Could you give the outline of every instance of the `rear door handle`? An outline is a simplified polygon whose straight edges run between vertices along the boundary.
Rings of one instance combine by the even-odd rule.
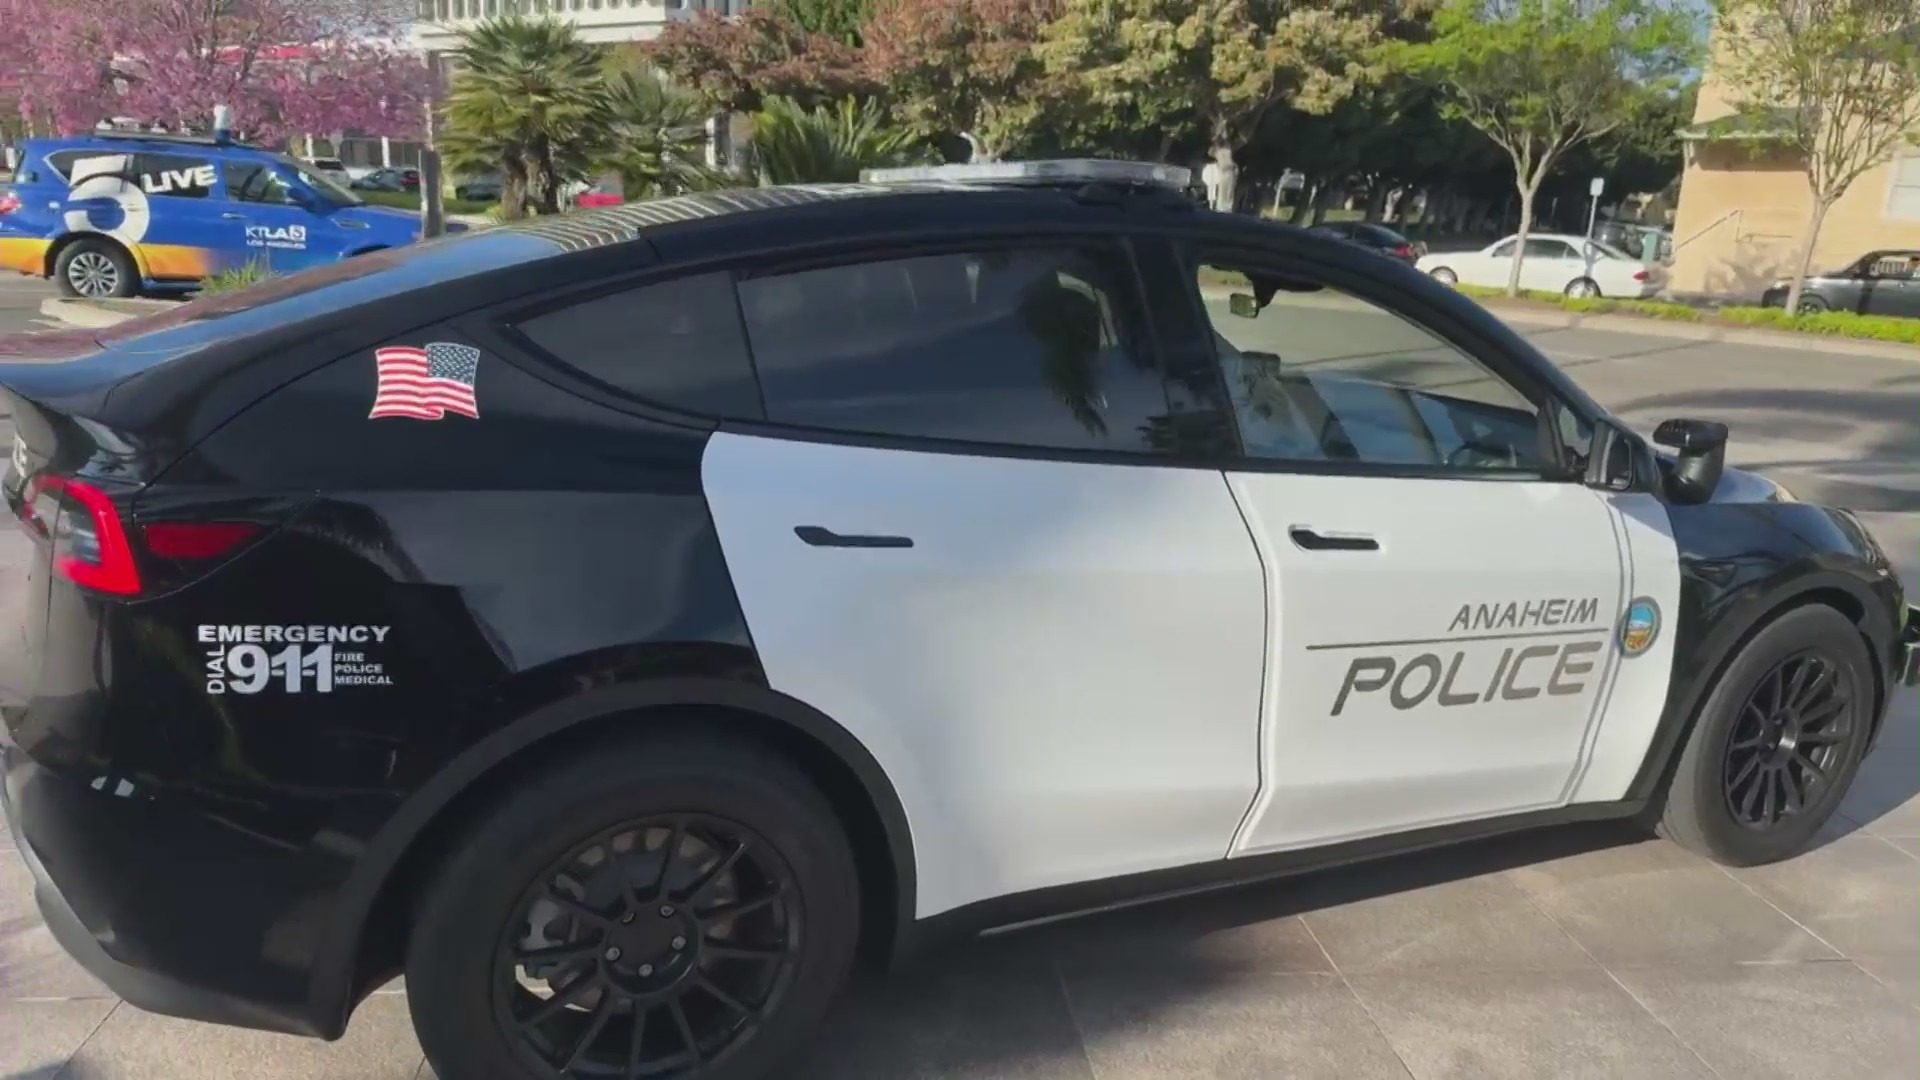
[[[839,534],[821,526],[795,526],[794,533],[808,545],[818,547],[870,548],[910,548],[914,546],[913,539],[905,536],[862,534]]]
[[[1289,530],[1290,538],[1300,549],[1311,551],[1377,551],[1380,545],[1374,537],[1358,534],[1348,534],[1320,533],[1308,527],[1296,526]]]

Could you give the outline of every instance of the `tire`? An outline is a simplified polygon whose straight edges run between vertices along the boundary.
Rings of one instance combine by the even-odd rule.
[[[801,773],[773,754],[689,733],[668,733],[596,749],[522,781],[473,827],[421,896],[404,970],[416,1033],[438,1075],[463,1080],[523,1080],[625,1075],[637,995],[646,1003],[642,1071],[649,1077],[754,1080],[787,1065],[813,1033],[847,978],[857,943],[860,894],[850,847],[830,807]],[[546,970],[548,991],[571,999],[557,1005],[523,989],[528,963],[509,966],[506,951],[527,943],[548,947],[557,941],[579,950]],[[689,1030],[704,1059],[696,1075],[683,1067],[645,1072],[685,1056]],[[712,881],[699,885],[736,839],[747,845]],[[680,853],[665,875],[659,870],[668,847]],[[735,1009],[762,1007],[757,1025]],[[612,880],[614,868],[625,868],[626,888]],[[684,994],[677,1009],[665,1003],[668,993]],[[556,907],[553,888],[573,898]],[[749,909],[715,918],[729,904]],[[731,1024],[730,1043],[714,1035]],[[568,1070],[568,1053],[586,1055]],[[725,997],[699,987],[703,977]],[[555,1015],[535,1019],[543,1004]]]
[[[1796,314],[1819,314],[1829,311],[1830,307],[1825,299],[1815,294],[1803,294]]]
[[[1457,284],[1457,274],[1448,267],[1438,267],[1430,271],[1430,277],[1441,284],[1451,287]]]
[[[133,260],[125,249],[112,241],[100,239],[80,239],[63,248],[55,263],[54,277],[59,290],[67,296],[91,299],[134,297],[140,285],[139,273]]]
[[[1598,298],[1603,295],[1597,283],[1588,278],[1579,278],[1569,283],[1563,292],[1566,296],[1572,298]]]
[[[1804,851],[1838,806],[1857,771],[1870,737],[1876,684],[1869,652],[1852,622],[1831,607],[1814,603],[1788,611],[1763,628],[1735,656],[1707,696],[1670,781],[1657,831],[1680,845],[1725,865],[1747,866],[1775,862]],[[1778,746],[1776,728],[1764,722],[1777,691],[1798,702],[1805,724],[1790,724]],[[1817,781],[1800,762],[1804,756],[1826,779]],[[1791,809],[1788,790],[1800,790],[1798,810]],[[1785,779],[1771,779],[1780,768]]]

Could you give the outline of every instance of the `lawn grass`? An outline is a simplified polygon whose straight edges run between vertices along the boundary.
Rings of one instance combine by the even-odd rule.
[[[407,192],[360,191],[356,192],[367,204],[418,212],[421,200],[418,193]],[[476,215],[483,214],[497,203],[463,200],[449,197],[443,199],[443,212],[447,214]]]
[[[1809,335],[1920,345],[1920,319],[1827,312],[1789,317],[1783,309],[1737,306],[1714,308],[1698,307],[1669,301],[1599,298],[1572,298],[1556,293],[1522,290],[1519,301],[1557,307],[1578,314],[1617,314],[1669,321],[1757,328]],[[1511,301],[1502,289],[1459,284],[1456,290],[1477,300]]]

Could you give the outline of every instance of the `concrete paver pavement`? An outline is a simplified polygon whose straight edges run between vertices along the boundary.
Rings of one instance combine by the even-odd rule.
[[[998,935],[896,977],[864,980],[836,1014],[814,1054],[790,1073],[801,1080],[1154,1080],[1277,1078],[1793,1077],[1904,1078],[1920,1069],[1920,696],[1907,691],[1895,702],[1886,735],[1818,849],[1780,865],[1733,872],[1615,826],[1570,827]],[[1864,492],[1868,524],[1900,564],[1910,591],[1920,584],[1920,364],[1574,330],[1534,334],[1596,397],[1643,427],[1671,415],[1723,416],[1734,424],[1733,459],[1786,476],[1809,499]],[[428,1077],[397,986],[362,1005],[346,1038],[334,1045],[153,1017],[118,1003],[58,951],[32,907],[24,866],[0,833],[0,1078],[7,1080],[372,1080]],[[28,325],[0,278],[0,332]],[[9,548],[22,540],[0,535],[0,603],[7,598]]]

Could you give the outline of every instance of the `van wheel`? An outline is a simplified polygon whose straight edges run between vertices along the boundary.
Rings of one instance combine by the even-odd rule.
[[[109,241],[90,239],[81,239],[63,248],[55,263],[54,276],[61,291],[68,296],[96,299],[134,296],[140,282],[138,271],[131,257],[122,247]]]
[[[1836,810],[1857,772],[1869,740],[1876,687],[1870,656],[1857,628],[1837,610],[1818,604],[1793,609],[1763,629],[1737,654],[1707,698],[1671,780],[1659,827],[1660,834],[1717,862],[1738,866],[1770,863],[1800,853]]]
[[[859,921],[859,891],[850,847],[830,807],[801,773],[774,755],[677,732],[606,748],[519,783],[463,840],[426,892],[416,912],[405,972],[416,1032],[438,1076],[477,1080],[631,1077],[743,1080],[771,1075],[788,1063],[819,1023],[851,969]]]

